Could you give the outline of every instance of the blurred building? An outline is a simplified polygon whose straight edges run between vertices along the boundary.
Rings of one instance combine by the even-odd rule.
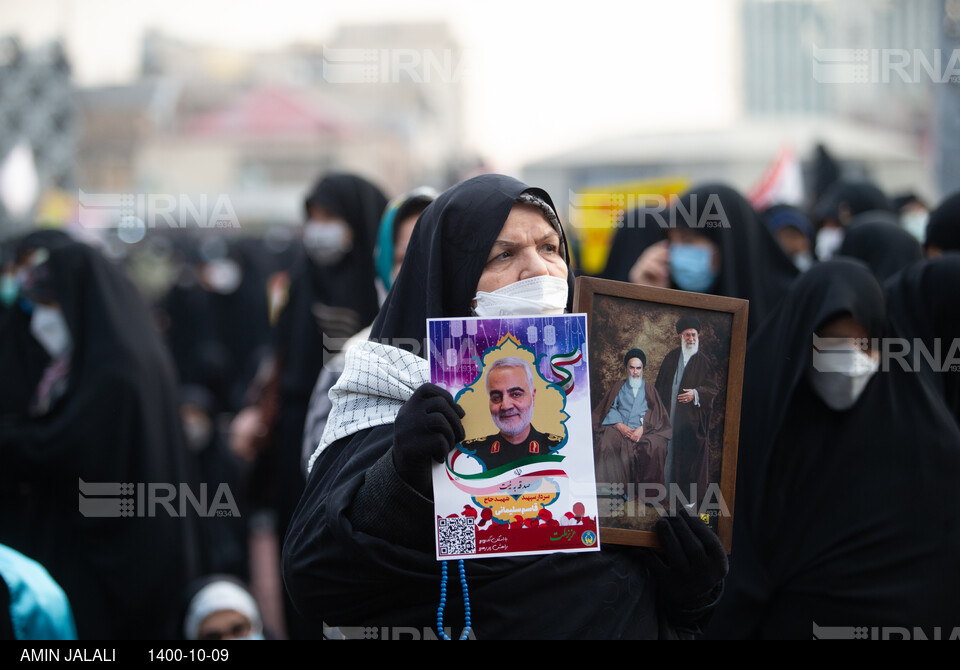
[[[79,158],[80,188],[90,192],[168,193],[192,202],[226,193],[241,223],[295,222],[302,219],[302,198],[311,184],[326,170],[354,171],[368,177],[391,195],[424,183],[443,188],[463,170],[465,128],[460,106],[463,95],[459,72],[464,56],[445,24],[342,26],[326,44],[298,44],[267,53],[249,53],[183,42],[152,31],[144,37],[141,79],[126,86],[84,89],[78,92],[84,127]]]
[[[39,48],[25,50],[14,37],[0,38],[0,239],[27,227],[32,219],[39,199],[47,191],[74,188],[76,181],[75,166],[78,140],[77,115],[72,92],[70,68],[59,43],[54,42]]]
[[[840,119],[865,128],[900,136],[900,145],[906,143],[920,160],[913,175],[904,179],[869,155],[845,153],[839,146],[829,145],[853,173],[867,174],[893,192],[914,191],[932,201],[944,191],[942,181],[945,171],[938,166],[937,149],[945,142],[958,141],[955,107],[950,119],[937,111],[936,101],[960,84],[950,75],[960,73],[959,51],[942,41],[949,4],[959,4],[951,0],[742,0],[741,13],[743,80],[743,110],[745,118],[764,119],[798,115]]]
[[[960,75],[951,79],[950,84],[941,84],[935,88],[935,104],[934,108],[936,133],[932,143],[934,150],[940,193],[945,196],[960,191]],[[956,55],[960,54],[960,0],[941,0],[942,12],[939,24],[939,46],[942,52]],[[960,68],[960,63],[955,59],[953,63],[955,70]]]
[[[940,38],[944,4],[955,0],[741,0],[730,8],[739,15],[737,47],[743,68],[730,81],[741,90],[741,119],[735,127],[699,134],[674,134],[618,139],[541,160],[527,167],[530,174],[540,174],[552,163],[570,176],[555,183],[616,181],[625,178],[652,178],[681,172],[694,178],[723,179],[744,190],[757,180],[785,143],[794,143],[794,152],[803,159],[817,137],[856,173],[868,173],[891,188],[912,188],[930,197],[937,191],[930,148],[936,140],[935,99],[942,90],[957,88],[940,80],[960,65],[950,63],[952,50],[941,48]],[[606,164],[607,149],[615,155],[613,164]],[[903,170],[892,164],[903,160]]]
[[[468,54],[461,48],[445,24],[439,23],[369,24],[342,27],[324,47],[323,61],[319,70],[324,87],[335,104],[342,105],[342,110],[373,125],[387,129],[401,138],[409,148],[409,171],[417,176],[403,187],[409,188],[422,183],[442,188],[457,180],[470,161],[464,143],[466,131],[463,103],[465,95],[464,79],[468,73]],[[361,85],[357,80],[362,72],[367,83]]]
[[[356,170],[383,185],[402,183],[408,176],[405,171],[406,148],[399,138],[378,128],[353,123],[328,110],[320,98],[306,89],[264,85],[249,88],[217,108],[181,121],[174,130],[155,134],[140,145],[135,170],[140,192],[184,194],[189,198],[207,194],[228,193],[241,222],[299,221],[302,217],[302,199],[311,184],[322,173],[333,170]]]
[[[742,0],[741,15],[744,113],[749,116],[766,116],[808,114],[845,117],[921,137],[930,131],[934,83],[924,69],[924,62],[942,73],[945,62],[935,68],[941,0]]]
[[[170,131],[174,124],[180,88],[175,80],[151,77],[126,85],[79,88],[75,93],[81,119],[78,162],[78,183],[85,191],[132,192],[138,187],[137,162],[142,147],[153,138]]]
[[[950,167],[960,164],[959,76],[952,82],[951,73],[960,74],[960,50],[941,44],[944,17],[949,17],[951,4],[960,22],[960,0],[741,0],[730,5],[739,33],[733,41],[742,68],[731,76],[730,85],[740,91],[740,118],[724,128],[615,137],[529,163],[523,170],[525,179],[549,189],[576,229],[586,193],[593,197],[607,185],[612,189],[640,180],[667,180],[675,184],[723,181],[748,195],[770,174],[773,164],[787,154],[799,161],[799,197],[790,204],[810,205],[815,198],[814,159],[821,144],[839,162],[843,176],[872,179],[891,194],[911,191],[934,203],[944,190],[942,179],[948,174],[960,188],[960,175]],[[608,199],[623,198],[627,208],[639,195],[626,193]]]

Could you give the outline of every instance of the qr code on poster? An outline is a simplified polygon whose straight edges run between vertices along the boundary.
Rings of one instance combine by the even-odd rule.
[[[470,517],[457,517],[453,518],[438,518],[438,555],[463,555],[476,553],[476,528],[473,521]]]

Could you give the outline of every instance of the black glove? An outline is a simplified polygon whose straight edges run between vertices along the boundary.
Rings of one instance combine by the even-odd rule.
[[[457,405],[449,392],[431,383],[426,383],[418,388],[400,409],[394,423],[393,463],[398,474],[404,481],[426,497],[432,497],[432,479],[431,472],[432,462],[442,462],[455,445],[463,440],[465,435],[461,420],[464,415],[463,409]]]
[[[662,548],[662,552],[648,552],[647,564],[659,584],[660,603],[669,619],[678,620],[690,615],[712,604],[719,597],[724,579],[728,571],[728,560],[724,549],[718,537],[698,516],[692,516],[680,506],[675,515],[661,518],[655,526]]]

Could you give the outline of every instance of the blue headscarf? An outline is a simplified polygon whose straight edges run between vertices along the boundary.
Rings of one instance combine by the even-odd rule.
[[[0,543],[0,576],[9,594],[9,611],[2,616],[9,616],[15,638],[19,640],[76,640],[77,635],[71,608],[65,593],[44,568],[37,562]]]
[[[438,192],[428,187],[419,187],[394,199],[388,203],[383,215],[379,229],[374,255],[376,272],[378,277],[387,291],[392,287],[392,273],[394,250],[394,228],[396,223],[405,219],[419,207],[420,211],[436,198]]]

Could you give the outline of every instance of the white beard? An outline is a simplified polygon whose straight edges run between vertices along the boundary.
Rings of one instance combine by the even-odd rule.
[[[683,342],[681,349],[684,360],[684,362],[688,361],[691,356],[698,353],[699,347],[699,339],[697,342],[692,345],[689,345]]]
[[[629,376],[627,380],[628,382],[629,388],[633,391],[633,395],[636,396],[641,386],[642,382],[642,375],[640,378],[636,378]]]
[[[534,406],[532,402],[526,411],[519,411],[519,416],[509,417],[505,421],[500,418],[499,414],[492,415],[493,422],[505,437],[513,437],[523,432],[530,424],[532,420]]]

